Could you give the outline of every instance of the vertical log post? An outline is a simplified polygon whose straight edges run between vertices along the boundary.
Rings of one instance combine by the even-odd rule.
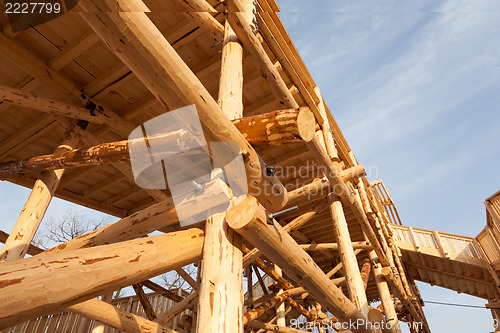
[[[243,303],[242,272],[243,266],[241,246],[241,236],[229,228],[225,218],[226,212],[213,214],[207,221],[205,230],[206,234],[204,246],[200,292],[198,304],[197,332],[210,333],[228,332],[243,333]],[[243,49],[230,25],[227,21],[225,24],[218,103],[222,110],[231,121],[243,117]],[[247,11],[252,12],[250,7],[253,6],[251,1],[244,1],[250,6]]]
[[[285,327],[286,325],[285,312],[285,305],[286,304],[282,303],[277,306],[276,311],[276,322],[277,326]],[[282,276],[282,271],[276,264],[275,266],[275,270],[278,274]],[[283,289],[278,290],[278,295],[282,293],[283,293]]]
[[[0,260],[9,261],[24,258],[40,224],[63,175],[65,170],[60,168],[59,170],[47,171],[43,172],[40,177],[36,180],[32,191],[20,214],[18,219],[4,246],[0,252]],[[55,149],[54,153],[64,152],[75,148],[80,139],[82,129],[78,126],[74,126],[65,133],[64,137],[59,146]]]
[[[378,258],[373,250],[369,252],[369,257],[373,264],[373,270],[377,287],[383,308],[387,323],[391,323],[391,333],[402,333],[398,325],[398,319],[397,315],[388,285],[382,273],[382,268],[380,263],[378,263]]]
[[[341,201],[332,195],[329,195],[329,201],[335,234],[339,248],[339,252],[346,276],[347,286],[351,300],[361,312],[362,314],[367,315],[369,310],[364,287],[360,272],[350,236]]]

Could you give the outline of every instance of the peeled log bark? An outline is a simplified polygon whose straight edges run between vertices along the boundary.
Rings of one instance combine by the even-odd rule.
[[[178,222],[177,216],[174,204],[172,200],[166,200],[133,214],[114,223],[109,224],[96,230],[56,246],[41,253],[42,256],[48,254],[114,243],[145,236],[149,233],[164,227]],[[223,181],[218,179],[207,184],[204,192],[200,194],[193,193],[193,197],[183,204],[194,208],[190,211],[193,215],[208,208],[217,206],[226,202],[230,197],[227,186]]]
[[[247,140],[253,145],[278,145],[287,143],[308,142],[313,138],[315,132],[316,122],[313,114],[306,106],[298,109],[281,110],[269,113],[261,114],[244,118],[233,122]]]
[[[314,244],[299,244],[300,247],[306,251],[330,250],[339,250],[339,244],[337,243],[318,243]],[[365,241],[360,241],[362,242],[352,242],[352,248],[355,249],[372,249],[372,247],[369,243]]]
[[[230,332],[243,332],[242,318],[243,312],[242,266],[241,237],[227,225],[225,218],[226,212],[213,214],[207,221],[205,229],[206,235],[203,250],[203,258],[201,272],[200,294],[198,303],[197,322],[197,331],[209,333]]]
[[[385,279],[392,290],[399,299],[415,321],[422,323],[423,327],[423,331],[430,333],[430,330],[427,323],[425,319],[421,317],[417,309],[413,305],[407,297],[403,288],[399,280],[395,278],[390,267],[382,267],[381,273],[385,278]]]
[[[104,143],[85,149],[75,149],[62,152],[34,157],[26,160],[5,162],[0,164],[0,175],[19,173],[26,173],[60,169],[66,169],[87,166],[92,166],[109,164],[119,162],[126,162],[130,160],[129,151],[129,140],[116,141],[118,142]],[[173,145],[175,142],[190,139],[187,131],[177,131],[150,137],[148,139],[150,145]]]
[[[287,291],[273,297],[256,308],[248,311],[243,315],[243,326],[250,322],[260,317],[267,311],[274,308],[277,305],[289,298],[289,295]]]
[[[99,110],[91,110],[81,107],[41,97],[35,94],[18,89],[0,85],[0,101],[2,101],[28,108],[52,114],[65,116],[70,118],[79,119],[98,124],[114,124],[108,116]]]
[[[195,291],[187,296],[181,301],[162,314],[159,314],[155,321],[162,324],[165,324],[174,319],[178,315],[185,310],[190,306],[196,302],[199,295],[199,291]]]
[[[366,316],[369,310],[368,303],[356,256],[353,247],[348,227],[341,202],[330,194],[329,199],[334,232],[339,248],[339,252],[347,282],[347,287],[349,291],[350,298],[357,308]]]
[[[359,319],[366,323],[366,318],[329,278],[322,271],[312,259],[279,224],[275,223],[271,226],[267,224],[268,219],[265,211],[252,196],[247,196],[244,211],[237,209],[229,210],[226,218],[230,226],[256,247],[273,262],[279,265],[286,274],[304,288],[314,298],[340,319],[346,321],[351,320],[355,322]],[[359,332],[371,332],[365,327],[359,327]]]
[[[146,319],[120,309],[112,305],[97,299],[93,299],[68,307],[71,311],[114,328],[123,332],[130,333],[135,333],[139,332],[144,333],[177,333],[174,330],[161,326],[161,324]]]
[[[224,113],[211,95],[192,71],[149,18],[146,13],[150,10],[141,0],[81,0],[79,4],[83,10],[80,14],[89,25],[108,46],[111,50],[145,85],[158,100],[164,106],[171,110],[177,108],[194,104],[197,110],[200,121],[203,126],[207,142],[223,142],[232,143],[239,147],[242,155],[247,177],[247,182],[250,193],[256,194],[260,202],[269,210],[276,211],[282,208],[286,204],[287,190],[273,177],[276,182],[275,191],[264,191],[265,186],[270,181],[264,177],[265,167],[261,162],[257,153]]]
[[[386,320],[390,321],[392,325],[391,329],[392,333],[401,333],[398,322],[399,320],[396,312],[391,294],[387,283],[382,273],[382,269],[381,265],[377,262],[378,260],[374,251],[369,251],[369,257],[373,264],[373,270],[377,287],[381,301],[383,307]]]
[[[203,245],[204,235],[202,230],[194,228],[188,230],[130,241],[61,253],[29,258],[17,261],[0,263],[0,284],[2,299],[0,306],[0,328],[10,327],[22,322],[62,310],[67,307],[114,290],[137,283],[166,272],[177,267],[181,267],[200,259]]]
[[[30,195],[21,212],[11,233],[0,252],[0,260],[10,261],[24,258],[30,247],[34,237],[56,190],[65,171],[63,168],[59,170],[47,171],[43,172],[37,180],[36,180]],[[76,125],[66,131],[63,139],[55,151],[55,153],[63,152],[76,146],[80,140],[80,137],[83,130]]]

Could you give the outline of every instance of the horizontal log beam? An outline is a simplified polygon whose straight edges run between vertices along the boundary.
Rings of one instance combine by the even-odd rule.
[[[262,145],[276,145],[289,143],[306,142],[310,141],[314,135],[316,126],[316,122],[313,113],[307,108],[301,108],[297,109],[281,110],[274,112],[256,115],[234,120],[233,122],[250,144],[257,146]]]
[[[262,252],[267,257],[280,267],[287,276],[303,287],[314,298],[340,319],[355,322],[359,320],[366,322],[366,318],[342,292],[325,274],[312,259],[278,223],[268,224],[268,218],[265,211],[252,196],[248,196],[244,199],[247,209],[243,212],[239,211],[233,216],[234,210],[229,210],[227,214],[228,224]],[[359,327],[359,332],[371,332],[365,327]]]
[[[173,201],[170,199],[153,205],[118,221],[104,226],[96,230],[78,237],[42,252],[40,255],[45,255],[53,253],[62,252],[125,241],[141,237],[147,236],[147,234],[178,222],[178,219]],[[186,200],[181,206],[190,207],[190,213],[194,215],[211,207],[215,207],[226,202],[231,197],[226,185],[222,180],[215,180],[207,184],[203,193],[194,193],[190,200]]]
[[[0,175],[19,173],[25,173],[45,171],[49,170],[66,169],[87,166],[105,165],[113,163],[130,161],[129,150],[129,146],[135,144],[136,140],[124,140],[116,142],[104,143],[84,149],[74,149],[63,152],[38,156],[25,160],[0,163]],[[179,141],[191,139],[186,131],[176,131],[162,135],[150,137],[148,139],[150,146],[156,146],[171,145]]]
[[[183,300],[183,297],[179,296],[176,294],[149,280],[144,281],[140,284],[167,298],[174,301],[175,302],[179,302]]]
[[[181,301],[163,313],[158,315],[157,319],[155,321],[161,324],[165,324],[174,319],[178,315],[192,305],[197,301],[199,295],[199,291],[195,291],[187,296]]]
[[[202,230],[194,228],[188,230],[96,247],[0,263],[0,286],[3,300],[0,304],[0,328],[10,327],[22,322],[62,310],[67,307],[114,290],[134,284],[164,273],[177,267],[181,267],[200,259],[203,245],[204,235]]]
[[[107,115],[98,109],[93,108],[89,109],[42,97],[30,92],[2,85],[0,85],[0,101],[10,103],[43,112],[51,114],[64,116],[75,119],[84,120],[91,123],[100,124],[115,125],[116,123]]]
[[[310,183],[294,190],[288,193],[288,198],[287,207],[291,207],[303,203],[304,201],[315,200],[324,197],[330,192],[332,188],[327,178],[323,178],[321,179],[317,179]],[[357,165],[352,167],[341,171],[338,173],[344,182],[348,182],[357,179],[367,174],[362,164]]]
[[[257,195],[259,200],[268,210],[277,211],[286,204],[287,196],[286,190],[276,177],[267,177],[265,173],[265,166],[253,148],[224,113],[212,96],[147,15],[149,9],[141,0],[83,0],[78,3],[84,11],[79,13],[83,18],[108,46],[111,50],[137,77],[146,86],[162,105],[170,110],[194,104],[204,131],[207,142],[222,142],[233,143],[240,149],[245,167],[249,192]],[[124,11],[127,15],[114,15],[118,11]],[[272,185],[274,191],[269,190]]]
[[[338,250],[339,248],[338,244],[336,243],[318,243],[316,244],[299,244],[300,247],[306,251],[332,250]],[[373,248],[368,242],[364,241],[360,241],[358,242],[352,242],[352,245],[353,249],[362,249],[369,250]]]
[[[123,332],[131,333],[135,333],[139,332],[144,333],[176,333],[177,331],[167,328],[158,323],[146,319],[142,317],[120,309],[106,302],[96,299],[92,299],[69,307],[71,311],[79,314],[85,317],[99,322]]]
[[[241,118],[233,121],[242,134],[251,144],[262,145],[302,142],[308,142],[313,138],[315,122],[313,114],[306,108],[282,110],[266,114]],[[131,140],[123,140],[114,142],[100,144],[84,149],[74,149],[63,152],[39,156],[25,160],[0,163],[0,176],[10,174],[25,173],[90,166],[103,165],[120,162],[130,162],[129,147],[137,141]],[[176,146],[178,142],[185,142],[194,141],[193,137],[185,129],[159,135],[148,137],[149,146]]]

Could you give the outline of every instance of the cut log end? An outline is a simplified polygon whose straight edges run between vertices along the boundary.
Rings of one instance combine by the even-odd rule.
[[[309,108],[301,107],[297,116],[297,128],[300,136],[306,143],[312,140],[315,134],[316,125],[316,121],[313,112]]]

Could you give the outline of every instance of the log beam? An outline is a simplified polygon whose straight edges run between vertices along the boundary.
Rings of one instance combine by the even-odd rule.
[[[388,284],[404,306],[408,311],[413,319],[418,322],[422,323],[422,327],[425,333],[430,333],[430,329],[425,318],[423,318],[408,298],[405,292],[398,279],[394,276],[390,267],[383,267],[381,273],[385,278]]]
[[[341,202],[331,194],[328,199],[329,199],[335,237],[336,237],[339,248],[339,252],[347,282],[347,286],[351,300],[361,312],[366,316],[369,310],[366,296],[356,256],[355,256],[347,224]]]
[[[337,243],[315,243],[313,244],[299,244],[300,247],[306,251],[310,251],[331,250],[339,250],[339,244]],[[358,249],[369,250],[373,248],[369,243],[369,242],[364,241],[361,241],[357,242],[351,242],[351,247],[354,249]]]
[[[138,298],[140,303],[143,308],[146,315],[148,319],[152,321],[156,319],[156,314],[151,304],[147,298],[146,294],[145,294],[141,284],[133,284],[132,286]]]
[[[366,291],[368,284],[369,277],[371,269],[371,264],[370,259],[366,258],[363,262],[362,265],[361,274],[361,278],[363,282],[364,290]]]
[[[243,310],[242,269],[241,236],[229,228],[225,220],[226,212],[213,214],[207,221],[205,228],[206,235],[204,245],[201,272],[200,296],[198,301],[197,322],[197,331],[211,333],[223,332],[226,328],[228,332],[243,332],[242,318]]]
[[[277,145],[290,143],[305,142],[309,142],[314,136],[316,124],[313,113],[307,108],[303,108],[283,110],[251,116],[232,121],[251,145],[260,146]]]
[[[0,306],[0,328],[10,327],[25,321],[61,310],[67,307],[114,290],[139,282],[193,262],[200,259],[204,237],[203,230],[194,228],[189,230],[112,244],[14,261],[0,263],[2,295],[3,300]],[[21,298],[16,296],[21,294],[25,295]]]
[[[249,196],[245,199],[245,211],[239,211],[229,210],[226,217],[229,225],[255,246],[274,263],[278,263],[287,276],[294,280],[306,290],[319,302],[340,319],[347,321],[360,321],[366,323],[366,318],[356,307],[320,269],[311,258],[279,224],[268,225],[268,218],[264,210],[253,197]],[[370,332],[367,327],[358,327],[360,332]]]
[[[260,202],[267,208],[274,211],[281,209],[287,201],[287,191],[275,177],[266,177],[265,168],[254,149],[231,122],[207,90],[154,24],[147,16],[148,8],[141,0],[107,0],[103,1],[93,0],[84,0],[79,3],[85,12],[79,13],[89,25],[121,60],[129,67],[159,101],[162,105],[171,109],[194,104],[197,110],[201,122],[204,127],[204,132],[207,142],[223,142],[232,143],[239,147],[244,161],[247,177],[249,192],[257,194]],[[113,15],[118,10],[127,14],[121,15]],[[275,191],[269,190],[272,185]]]
[[[23,91],[23,90],[0,85],[0,101],[6,102],[39,111],[51,114],[64,116],[75,119],[87,121],[91,123],[113,125],[115,124],[107,115],[98,109],[89,109],[54,100],[42,97],[30,92]]]
[[[181,301],[165,312],[159,315],[155,321],[161,324],[165,324],[174,319],[178,315],[184,311],[192,305],[197,301],[199,295],[199,291],[195,291],[186,297]]]
[[[242,268],[242,240],[240,235],[230,229],[225,219],[226,212],[214,212],[207,220],[205,226],[205,238],[201,271],[200,295],[198,302],[196,330],[199,332],[216,333],[225,331],[239,333],[243,333],[243,326],[242,322],[243,310]],[[227,117],[232,120],[243,116],[243,50],[227,21],[224,28],[224,34],[218,104]]]
[[[176,331],[165,327],[158,323],[146,319],[142,317],[120,309],[112,305],[97,299],[93,299],[71,306],[69,309],[74,312],[93,320],[97,321],[123,332],[130,333],[135,333],[139,332],[144,333],[177,333]]]
[[[104,226],[96,230],[61,244],[45,251],[40,254],[41,256],[55,253],[62,252],[125,241],[140,237],[148,236],[147,234],[178,222],[175,205],[172,200],[167,200],[153,205],[118,221]],[[194,215],[212,207],[217,206],[226,202],[230,199],[230,194],[227,189],[227,185],[221,180],[215,180],[206,184],[204,193],[197,193],[193,192],[193,196],[183,204],[193,208],[189,212]]]
[[[320,179],[315,179],[312,183],[308,184],[289,192],[287,206],[290,207],[303,203],[304,199],[311,200],[315,200],[319,198],[324,197],[330,192],[332,188],[327,178]],[[341,171],[339,173],[344,182],[349,182],[364,176],[366,172],[362,164],[357,165],[352,167]]]
[[[183,300],[183,298],[172,292],[155,283],[154,282],[149,280],[146,280],[140,283],[142,285],[167,298],[175,302],[179,302]]]
[[[65,171],[63,168],[59,170],[47,171],[42,173],[35,183],[31,193],[21,212],[11,233],[0,252],[0,261],[4,260],[9,261],[24,258],[30,247],[32,241],[50,203],[59,185],[61,179]],[[75,125],[65,133],[64,138],[56,149],[55,154],[70,150],[76,146],[80,140],[81,133],[83,129]]]

